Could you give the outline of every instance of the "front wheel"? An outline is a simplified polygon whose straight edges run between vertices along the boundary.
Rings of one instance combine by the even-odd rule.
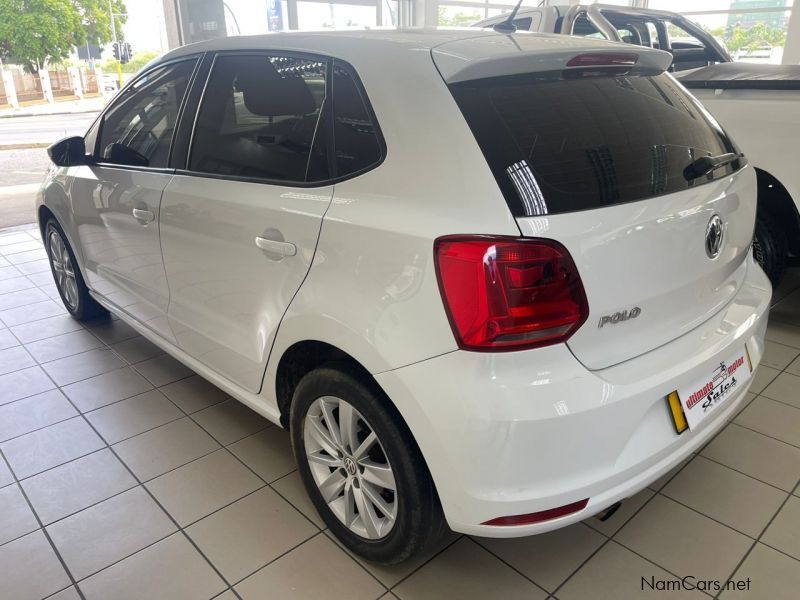
[[[51,217],[45,227],[45,245],[55,283],[64,306],[73,317],[78,320],[86,320],[107,314],[106,310],[91,297],[79,269],[73,252],[59,224]]]
[[[354,553],[375,563],[394,564],[401,562],[437,538],[443,526],[443,518],[433,483],[418,449],[408,429],[380,391],[357,374],[334,366],[325,366],[310,372],[299,383],[294,394],[290,420],[292,446],[306,490],[323,520],[342,543]]]

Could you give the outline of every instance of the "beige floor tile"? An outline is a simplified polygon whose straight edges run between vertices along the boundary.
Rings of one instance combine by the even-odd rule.
[[[47,254],[41,246],[31,250],[4,255],[7,261],[16,266],[44,261],[49,269],[49,264],[47,261]]]
[[[81,323],[77,321],[67,314],[60,314],[55,316],[16,326],[10,328],[16,337],[24,344],[25,344],[79,330],[82,329]]]
[[[213,600],[238,600],[237,596],[231,591],[229,590],[222,594],[215,596]]]
[[[18,600],[39,600],[70,586],[70,581],[44,534],[40,530],[0,547],[0,598]]]
[[[752,540],[741,534],[663,496],[657,495],[624,527],[616,534],[615,539],[630,549],[678,576],[694,575],[717,579],[723,579],[729,575],[750,547]],[[702,574],[697,571],[702,564]]]
[[[33,303],[48,300],[48,296],[38,288],[33,287],[16,291],[12,291],[0,294],[0,311],[27,305]]]
[[[480,539],[476,541],[546,590],[552,592],[562,583],[606,541],[607,537],[580,523],[543,534],[529,537],[508,539]]]
[[[14,484],[0,489],[0,545],[39,529],[39,525],[18,485]]]
[[[325,529],[326,526],[310,499],[304,487],[298,471],[295,471],[271,483],[271,487],[274,489],[310,520],[320,529]]]
[[[100,449],[105,446],[103,442],[85,421],[80,417],[75,417],[0,444],[0,446],[17,478],[22,479],[67,462]]]
[[[767,529],[760,541],[800,560],[800,498],[791,495],[788,500]]]
[[[749,578],[749,591],[725,591],[719,596],[725,600],[734,600],[738,598],[780,600],[796,600],[800,586],[800,563],[793,559],[762,544],[756,545],[736,572],[733,579],[739,581],[745,586]]]
[[[183,528],[186,526],[235,501],[265,484],[226,450],[220,450],[159,477],[147,483],[147,487]]]
[[[659,567],[616,543],[611,541],[589,560],[557,593],[559,600],[631,600],[645,597],[664,598],[667,593],[669,598],[684,599],[709,599],[702,592],[679,590],[667,592],[651,588],[648,584],[656,585],[656,581],[675,581],[674,577]]]
[[[110,318],[95,320],[88,324],[87,328],[103,342],[110,345],[128,339],[130,339],[139,335],[131,326],[120,320],[109,317]]]
[[[14,482],[14,478],[5,461],[0,458],[0,488],[7,486]]]
[[[20,272],[26,275],[30,275],[40,273],[45,273],[50,271],[49,261],[45,258],[42,258],[14,265]]]
[[[800,376],[795,375],[788,373],[782,373],[760,393],[761,395],[800,408]]]
[[[527,599],[546,598],[547,594],[468,538],[464,537],[453,544],[393,589],[394,593],[403,600],[419,599],[458,598],[465,600],[473,599],[483,599],[497,594],[500,589],[504,599],[523,598]]]
[[[0,319],[7,327],[11,328],[17,325],[23,324],[67,313],[63,306],[48,298],[46,300],[23,306],[7,309],[0,312]]]
[[[288,432],[278,427],[271,427],[233,444],[228,448],[263,479],[270,483],[296,469],[296,463],[291,448]]]
[[[87,412],[130,397],[152,389],[152,385],[143,377],[129,366],[93,377],[63,387],[62,390],[81,411]]]
[[[0,245],[0,253],[4,256],[32,250],[38,250],[42,249],[42,244],[29,238],[25,240],[21,240],[17,242],[8,244]]]
[[[664,488],[661,493],[753,538],[758,537],[789,494],[703,457],[697,457]]]
[[[0,406],[0,442],[10,439],[67,419],[77,416],[77,412],[62,393],[58,390],[51,390],[30,397]]]
[[[771,321],[767,327],[767,339],[782,344],[796,348],[800,348],[800,328],[788,323],[783,323],[779,321]]]
[[[800,357],[798,357],[786,368],[786,372],[790,373],[794,375],[800,376]]]
[[[99,433],[109,444],[113,444],[182,417],[183,413],[159,391],[154,389],[85,414],[86,417]]]
[[[271,422],[259,415],[239,401],[232,399],[193,414],[193,419],[223,445],[229,445],[263,429],[272,426]]]
[[[138,485],[135,480],[110,450],[104,449],[22,481],[22,485],[42,522],[48,524]]]
[[[20,274],[19,276],[5,279],[0,279],[0,294],[4,294],[21,290],[34,288],[36,284],[27,277]]]
[[[46,600],[81,600],[80,596],[74,587],[70,587],[54,595],[48,597]]]
[[[27,233],[23,231],[14,230],[0,234],[0,247],[29,241],[30,239]]]
[[[175,359],[168,355],[162,355],[136,364],[136,370],[155,386],[159,387],[187,377],[193,374],[193,371]]]
[[[186,531],[202,551],[230,582],[238,582],[320,531],[274,491],[268,488],[263,488],[214,513],[191,526]]]
[[[765,343],[765,352],[761,360],[761,364],[768,367],[780,370],[784,369],[796,358],[800,355],[800,349],[775,342],[767,340]]]
[[[228,587],[182,533],[177,533],[82,581],[79,585],[87,600],[130,600],[151,599],[190,600],[211,598]]]
[[[48,362],[102,347],[103,343],[85,329],[78,330],[26,344],[26,348],[35,359],[40,363]]]
[[[800,479],[800,449],[761,434],[755,431],[734,424],[729,425],[702,451],[702,455],[772,485],[790,492]]]
[[[125,365],[110,349],[96,349],[50,362],[43,365],[44,369],[57,385],[61,386],[121,368]]]
[[[756,369],[753,375],[752,382],[749,389],[750,392],[757,394],[761,393],[780,373],[780,371],[764,365],[759,365]]]
[[[142,336],[139,336],[115,343],[110,346],[113,350],[127,362],[131,364],[138,363],[164,354],[164,351]]]
[[[283,600],[317,598],[339,598],[351,600],[363,600],[376,599],[385,593],[385,589],[335,544],[322,534],[318,535],[272,563],[237,585],[235,589],[244,600],[271,600],[278,598]],[[309,565],[313,565],[313,569],[309,569]]]
[[[0,266],[0,281],[7,279],[15,278],[19,277],[24,274],[11,264],[7,266]]]
[[[10,348],[20,345],[16,337],[6,328],[0,328],[0,350],[4,350]]]
[[[199,375],[189,377],[164,386],[159,389],[183,411],[188,414],[196,412],[230,399],[226,393]]]
[[[190,419],[186,417],[129,439],[115,445],[114,449],[140,480],[146,481],[212,452],[220,447],[217,442]]]
[[[633,496],[624,500],[616,512],[606,521],[602,521],[596,517],[592,517],[583,521],[583,523],[603,534],[610,537],[614,535],[645,503],[651,499],[655,492],[649,488],[645,488]]]
[[[43,392],[52,389],[56,387],[51,380],[39,366],[36,366],[0,376],[0,405]]]
[[[70,571],[78,581],[130,555],[176,531],[174,524],[152,499],[143,488],[137,487],[48,526],[47,530]]]
[[[0,350],[0,375],[2,375],[27,368],[36,364],[36,362],[22,345]]]
[[[45,271],[39,273],[31,274],[26,276],[35,286],[41,287],[54,282],[54,280],[51,272]]]
[[[758,397],[733,421],[740,425],[793,445],[800,447],[800,409],[763,397]]]
[[[657,492],[688,464],[693,460],[694,456],[693,454],[685,459],[675,467],[671,469],[665,474],[647,486],[650,489]]]

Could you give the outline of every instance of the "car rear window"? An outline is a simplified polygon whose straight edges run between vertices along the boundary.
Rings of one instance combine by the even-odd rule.
[[[450,89],[474,135],[514,215],[525,216],[571,212],[635,201],[684,190],[715,178],[724,177],[742,166],[744,161],[736,161],[704,178],[687,181],[683,174],[685,168],[697,157],[735,152],[733,145],[713,119],[670,75],[659,73],[589,76],[559,72],[506,76],[450,84]]]

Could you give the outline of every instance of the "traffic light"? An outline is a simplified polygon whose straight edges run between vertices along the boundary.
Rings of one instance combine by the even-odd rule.
[[[119,61],[121,60],[121,54],[120,49],[121,51],[121,44],[116,42],[112,44],[112,50],[114,58]]]
[[[132,58],[133,53],[131,44],[129,42],[125,42],[121,44],[122,48],[121,57],[121,63],[124,64],[130,61]]]

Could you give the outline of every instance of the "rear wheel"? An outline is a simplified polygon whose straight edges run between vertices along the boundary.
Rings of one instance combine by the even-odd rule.
[[[49,219],[45,228],[45,246],[49,258],[52,274],[63,303],[68,312],[77,320],[85,320],[108,314],[107,311],[92,298],[89,293],[76,262],[74,254],[67,241],[62,229],[54,219]]]
[[[754,257],[766,274],[775,288],[780,283],[787,265],[788,257],[788,243],[785,232],[778,220],[769,213],[758,213],[753,243],[753,251]]]
[[[293,448],[305,487],[319,513],[330,529],[345,546],[356,554],[376,563],[393,564],[401,562],[438,537],[443,526],[443,517],[432,481],[411,434],[380,392],[353,372],[326,365],[309,373],[299,383],[293,397],[290,425]]]

